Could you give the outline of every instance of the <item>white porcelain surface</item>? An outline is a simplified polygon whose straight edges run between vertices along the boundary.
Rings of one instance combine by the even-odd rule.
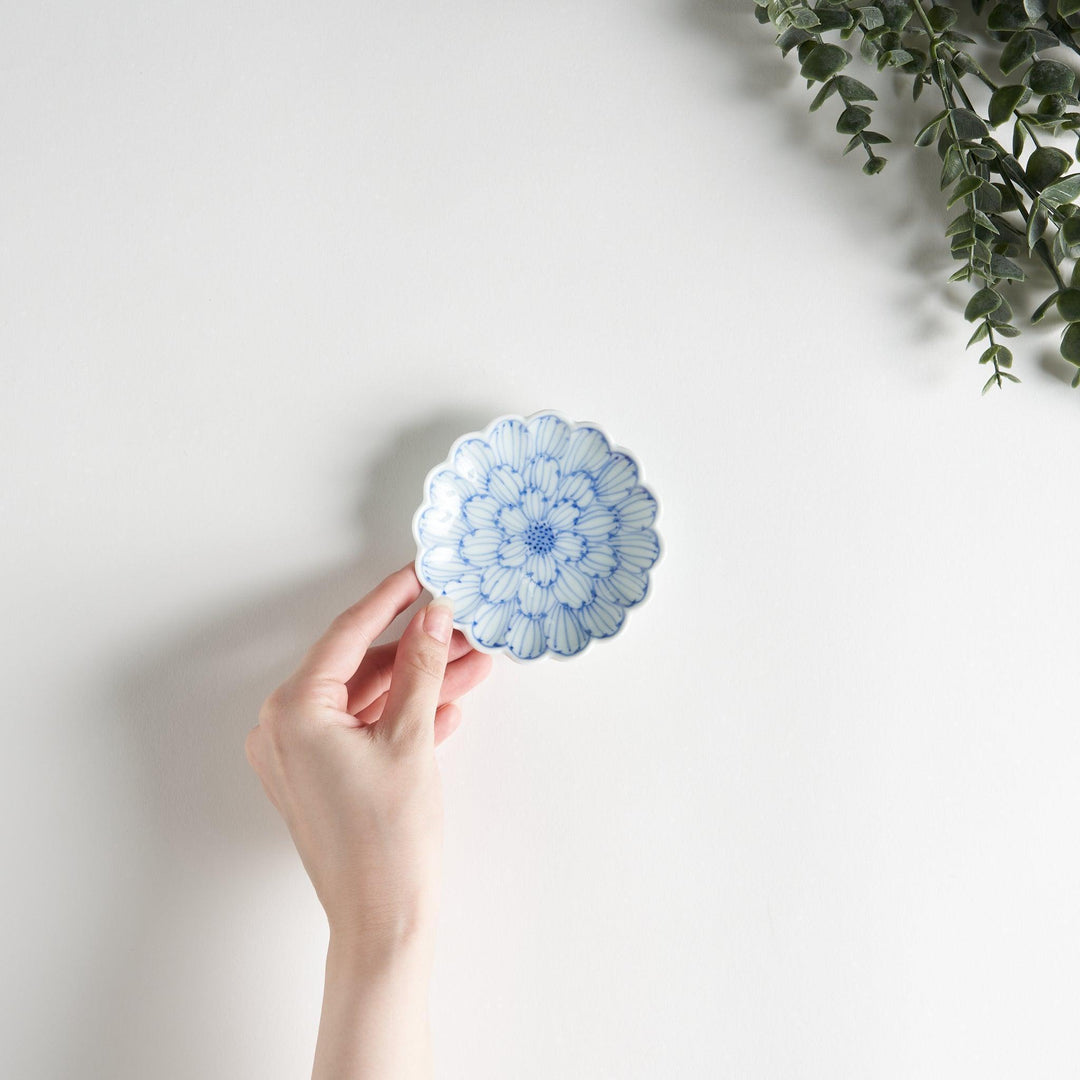
[[[613,637],[624,625],[628,610],[644,601],[649,590],[649,572],[660,556],[660,541],[654,526],[658,508],[654,495],[642,482],[640,465],[626,449],[615,445],[596,423],[574,423],[551,409],[525,417],[504,415],[483,429],[457,439],[446,460],[431,470],[424,484],[425,498],[413,520],[417,575],[434,595],[448,597],[454,604],[455,622],[478,649],[504,652],[521,662],[548,655],[567,659],[583,652],[592,640]]]

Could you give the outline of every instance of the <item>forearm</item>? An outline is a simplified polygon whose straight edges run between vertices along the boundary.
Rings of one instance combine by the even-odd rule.
[[[323,1004],[312,1080],[430,1080],[432,1067],[428,1013],[428,988],[431,965],[431,943],[425,937],[381,947],[345,942],[332,936],[327,955]]]

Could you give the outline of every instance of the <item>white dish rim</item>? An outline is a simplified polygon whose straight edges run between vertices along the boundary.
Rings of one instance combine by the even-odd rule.
[[[424,478],[422,499],[412,517],[411,530],[416,549],[414,569],[420,584],[434,598],[440,595],[426,580],[421,567],[421,560],[425,549],[419,535],[419,522],[422,514],[430,505],[428,497],[431,482],[439,472],[452,467],[452,461],[459,447],[468,439],[481,438],[488,443],[495,427],[508,420],[519,420],[526,424],[540,417],[551,415],[566,423],[570,429],[587,428],[598,430],[607,441],[612,452],[625,455],[637,467],[637,484],[645,488],[653,499],[657,509],[650,528],[656,535],[658,546],[657,558],[647,572],[646,594],[642,599],[626,607],[622,624],[613,634],[600,638],[591,635],[586,645],[575,653],[564,655],[547,648],[536,657],[521,658],[504,646],[488,646],[476,641],[471,632],[471,625],[461,625],[455,615],[454,626],[461,631],[473,649],[493,655],[506,655],[517,664],[530,665],[547,658],[559,662],[577,659],[589,651],[595,643],[612,641],[622,635],[628,624],[631,611],[641,608],[648,602],[653,592],[652,576],[664,557],[666,549],[662,534],[657,527],[662,511],[662,504],[654,489],[647,484],[640,459],[634,452],[615,442],[603,425],[592,421],[573,421],[558,409],[541,408],[527,415],[508,413],[497,416],[482,429],[464,433],[455,439],[444,459],[429,470]]]

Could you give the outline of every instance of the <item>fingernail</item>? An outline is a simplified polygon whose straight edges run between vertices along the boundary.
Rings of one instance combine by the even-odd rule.
[[[423,630],[440,643],[446,644],[449,640],[452,632],[453,609],[452,601],[447,597],[438,597],[427,607],[423,624]]]

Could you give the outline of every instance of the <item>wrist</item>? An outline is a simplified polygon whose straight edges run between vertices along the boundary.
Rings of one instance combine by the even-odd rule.
[[[360,925],[355,922],[331,923],[327,955],[333,957],[342,968],[371,972],[403,964],[414,967],[430,962],[434,952],[435,924],[434,917],[404,916]]]
[[[349,927],[332,927],[326,961],[324,998],[313,1080],[338,1080],[343,1076],[422,1078],[429,1080],[432,1073],[428,1013],[428,999],[434,934],[408,933],[395,936]]]

